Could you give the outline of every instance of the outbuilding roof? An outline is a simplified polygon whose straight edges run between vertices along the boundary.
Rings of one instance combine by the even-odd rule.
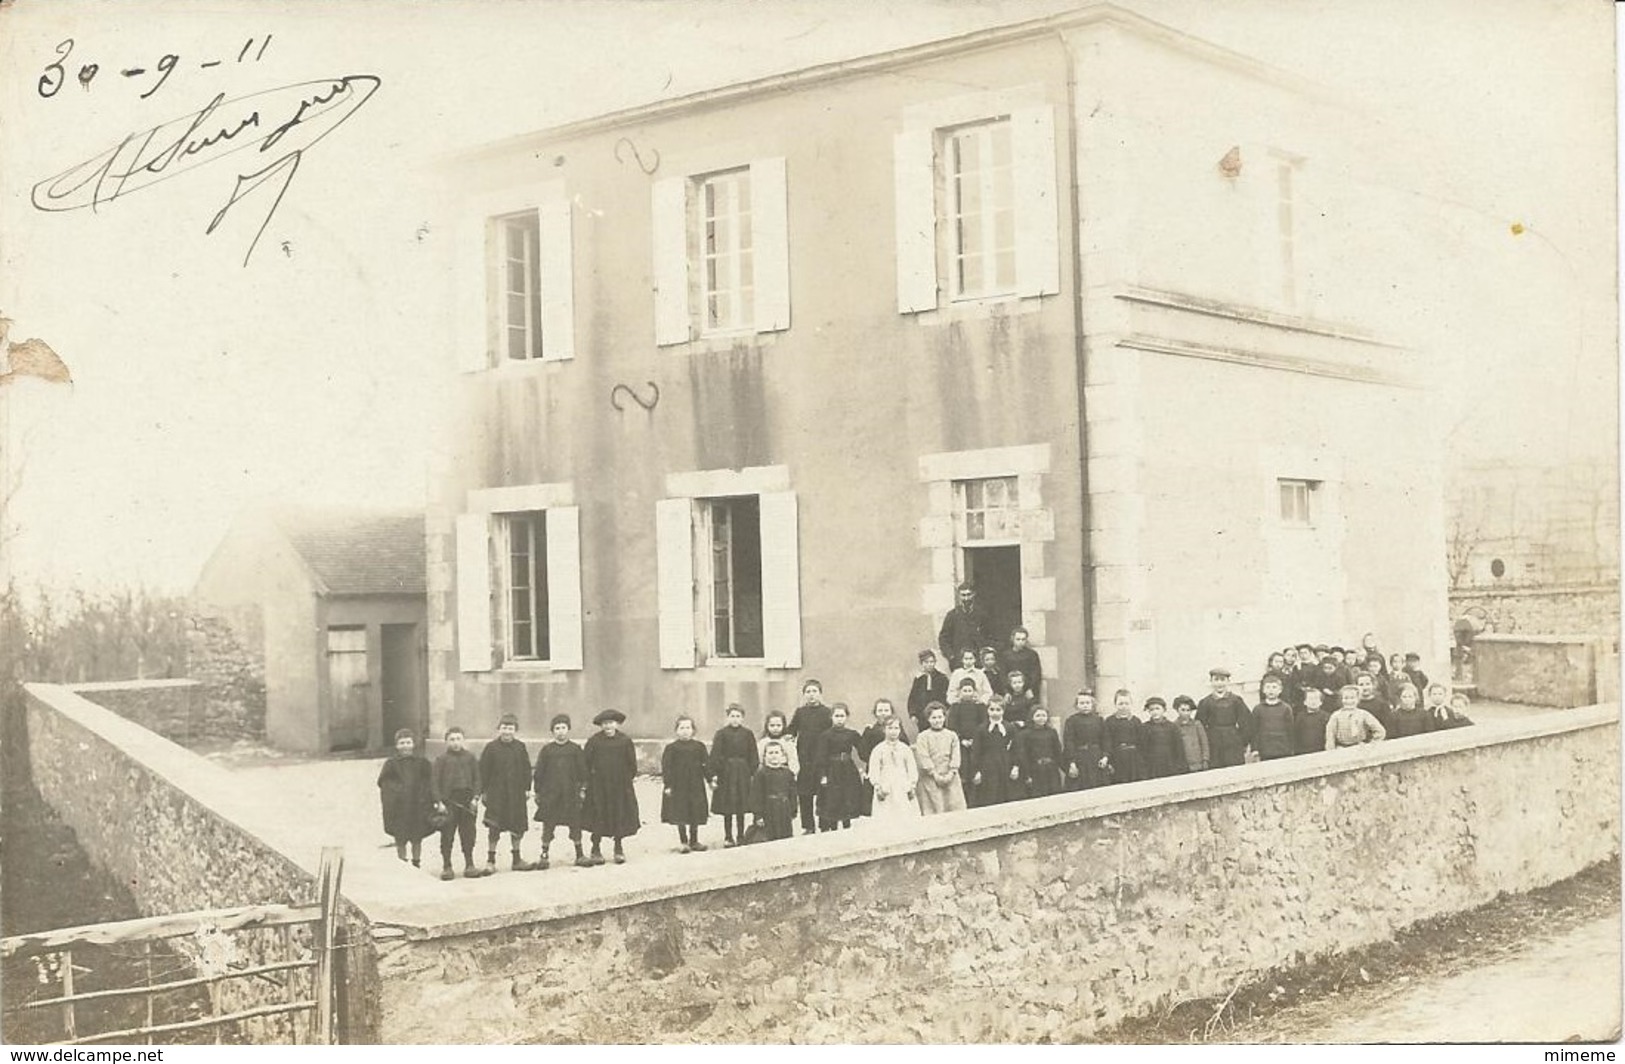
[[[303,508],[278,510],[271,518],[316,579],[318,593],[341,595],[397,594],[424,594],[426,590],[425,522],[422,512]]]

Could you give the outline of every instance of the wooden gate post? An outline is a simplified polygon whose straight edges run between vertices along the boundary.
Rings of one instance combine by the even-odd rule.
[[[317,1044],[335,1044],[334,1007],[335,983],[334,953],[343,861],[341,848],[324,847],[321,852],[319,872],[320,884],[319,902],[321,914],[316,926],[316,956],[317,966],[315,970],[316,1040]]]

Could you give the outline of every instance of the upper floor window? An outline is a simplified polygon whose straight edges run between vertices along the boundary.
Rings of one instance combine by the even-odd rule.
[[[958,122],[934,126],[923,124],[897,134],[894,141],[898,306],[903,313],[933,310],[951,302],[1054,294],[1059,291],[1059,227],[1057,162],[1052,105],[1045,104],[997,109],[997,101],[988,101],[991,113],[973,116],[957,105]]]
[[[500,288],[501,330],[505,357],[513,361],[542,357],[541,291],[538,252],[540,233],[538,217],[533,210],[521,214],[498,219],[495,228],[500,255],[497,277]]]
[[[1279,500],[1279,519],[1282,525],[1290,527],[1313,528],[1315,523],[1315,495],[1320,482],[1307,480],[1282,478],[1278,480]]]
[[[751,185],[749,170],[738,170],[704,179],[699,185],[699,251],[703,308],[702,333],[709,333],[749,329],[754,326],[754,271],[752,258]]]
[[[783,158],[768,158],[734,169],[660,179],[652,185],[653,265],[656,282],[656,340],[659,345],[681,344],[705,336],[788,330],[790,319],[786,167]]]
[[[945,135],[947,170],[947,212],[952,245],[948,248],[952,298],[971,298],[1014,293],[1016,289],[1015,216],[1012,164],[1011,126],[1008,118],[951,131]]]
[[[527,197],[519,193],[474,205],[457,233],[457,307],[455,345],[464,370],[477,371],[501,365],[566,360],[574,357],[574,313],[572,204],[563,198],[514,210]]]

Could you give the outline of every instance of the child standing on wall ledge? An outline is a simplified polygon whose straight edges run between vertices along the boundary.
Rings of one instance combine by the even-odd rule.
[[[503,833],[509,833],[511,844],[511,866],[514,871],[528,871],[537,867],[521,858],[521,844],[529,822],[526,796],[531,784],[531,765],[525,744],[517,738],[518,720],[513,714],[505,714],[500,718],[497,738],[485,745],[480,756],[480,777],[484,787],[484,822],[488,831],[487,875],[494,874],[498,842]]]
[[[1329,751],[1386,739],[1386,732],[1382,724],[1368,711],[1360,707],[1362,687],[1354,685],[1345,685],[1340,691],[1341,708],[1328,719],[1326,730],[1325,749]]]
[[[636,834],[641,823],[634,785],[637,768],[636,749],[630,737],[618,730],[627,718],[619,710],[605,709],[593,718],[593,724],[601,730],[589,738],[583,750],[587,773],[587,788],[583,814],[583,828],[592,835],[589,865],[605,864],[601,851],[602,838],[613,838],[615,864],[625,863],[622,839]]]
[[[534,819],[542,825],[541,851],[537,864],[542,870],[549,867],[549,850],[556,828],[561,825],[566,827],[575,851],[575,862],[579,867],[587,864],[582,843],[581,816],[586,784],[586,771],[582,748],[568,738],[572,722],[567,714],[558,714],[550,721],[553,740],[539,750],[534,766],[533,783],[536,805]]]
[[[694,738],[695,724],[692,718],[685,715],[677,718],[675,728],[676,738],[666,746],[662,756],[662,822],[676,826],[680,844],[679,852],[704,851],[707,847],[699,841],[698,830],[708,819],[707,809],[706,776],[707,751],[704,744]]]
[[[762,764],[753,777],[751,785],[751,807],[755,824],[767,841],[792,837],[797,804],[796,781],[786,762],[791,749],[788,744],[775,739],[767,739],[762,750]]]
[[[398,859],[406,862],[408,844],[412,866],[420,868],[422,839],[433,832],[428,821],[433,802],[430,764],[415,752],[415,741],[410,731],[403,729],[396,732],[394,739],[395,753],[384,762],[377,781],[381,799],[384,830],[394,841]]]
[[[431,772],[431,790],[437,811],[446,814],[447,818],[441,829],[440,846],[443,864],[441,880],[455,879],[451,861],[452,845],[454,836],[459,840],[464,860],[464,878],[477,878],[484,874],[474,866],[474,849],[477,829],[474,807],[481,785],[478,760],[464,747],[465,737],[462,727],[452,726],[445,733],[447,749],[436,758]]]
[[[831,711],[831,726],[820,738],[815,769],[819,777],[819,831],[831,831],[837,828],[850,828],[852,819],[860,814],[862,799],[862,774],[858,766],[857,755],[858,734],[847,727],[848,710],[845,704],[837,702]]]
[[[756,736],[744,726],[744,710],[736,702],[727,706],[725,725],[715,733],[707,771],[714,784],[711,811],[723,817],[725,845],[731,847],[743,841],[751,780],[758,766],[758,750]]]
[[[920,816],[917,794],[918,765],[914,752],[902,740],[902,724],[897,718],[888,716],[882,725],[883,739],[870,753],[868,760],[868,775],[873,788],[872,815],[878,820],[908,819]]]
[[[961,756],[961,742],[956,733],[946,730],[947,710],[941,703],[933,703],[927,707],[927,729],[916,738],[915,751],[920,774],[917,790],[922,814],[928,815],[966,809],[960,776]],[[974,698],[974,683],[969,697]]]
[[[1178,695],[1173,701],[1187,772],[1205,771],[1209,766],[1210,754],[1209,742],[1205,726],[1195,718],[1196,703],[1188,695]]]

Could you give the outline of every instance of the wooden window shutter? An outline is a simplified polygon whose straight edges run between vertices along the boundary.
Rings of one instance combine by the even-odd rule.
[[[790,326],[790,309],[787,182],[785,159],[769,158],[752,162],[750,167],[756,332],[786,331]]]
[[[691,318],[689,304],[687,226],[687,178],[678,177],[659,180],[652,185],[652,247],[655,290],[655,325],[657,346],[685,343],[691,339]]]
[[[1053,107],[1047,104],[1013,111],[1010,118],[1012,139],[1012,173],[1015,203],[1017,287],[1022,297],[1059,293],[1059,222],[1056,169],[1057,165]]]
[[[575,356],[572,220],[572,202],[565,199],[545,203],[538,210],[539,226],[538,268],[541,306],[542,358],[549,361],[571,359]]]
[[[894,138],[894,158],[897,294],[899,313],[909,313],[937,309],[938,291],[936,233],[936,196],[934,170],[934,132],[928,129],[900,131]]]
[[[792,492],[772,492],[759,495],[760,513],[764,660],[769,668],[800,668],[802,663],[797,496]]]
[[[492,586],[490,556],[490,539],[491,517],[486,514],[460,514],[456,519],[457,634],[460,670],[466,672],[485,672],[493,668],[492,609]]]
[[[549,664],[555,670],[578,670],[583,668],[583,617],[579,517],[579,506],[549,507],[545,512],[546,531],[549,651]]]
[[[694,575],[692,502],[686,498],[660,500],[656,502],[657,562],[657,598],[660,666],[667,669],[693,669],[696,662],[694,602]]]
[[[454,235],[454,287],[456,303],[453,347],[461,372],[478,372],[491,367],[491,332],[489,316],[487,238],[487,221],[484,217],[466,220],[459,224]]]

